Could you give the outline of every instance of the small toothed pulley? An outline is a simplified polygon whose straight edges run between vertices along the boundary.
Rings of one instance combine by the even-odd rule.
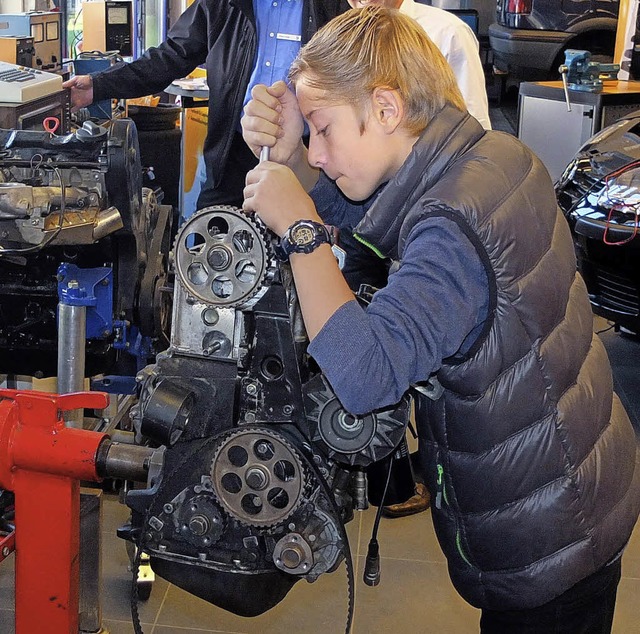
[[[232,516],[244,523],[252,526],[265,527],[276,525],[290,516],[300,503],[304,487],[304,467],[295,449],[284,437],[270,430],[249,427],[236,430],[223,440],[212,461],[211,475],[214,491],[223,508]]]
[[[267,236],[267,230],[258,219],[248,216],[238,209],[230,206],[216,206],[203,209],[187,220],[177,235],[174,250],[175,267],[181,284],[189,294],[207,304],[230,308],[247,308],[260,298],[266,289],[275,269],[275,262]]]

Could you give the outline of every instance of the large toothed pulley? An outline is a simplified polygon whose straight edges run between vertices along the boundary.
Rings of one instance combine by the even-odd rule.
[[[301,460],[293,446],[282,436],[270,430],[249,427],[236,430],[226,437],[218,448],[212,461],[211,474],[214,491],[223,508],[232,516],[246,524],[259,527],[268,527],[283,521],[296,509],[301,499],[304,485],[304,470]]]
[[[255,303],[265,291],[275,270],[275,262],[267,235],[267,230],[257,218],[248,216],[238,209],[228,206],[217,206],[203,209],[189,219],[183,226],[177,236],[174,247],[174,257],[176,269],[180,282],[189,294],[207,304],[231,308],[246,308]]]

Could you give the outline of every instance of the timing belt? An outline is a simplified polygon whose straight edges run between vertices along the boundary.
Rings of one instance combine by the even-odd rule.
[[[354,567],[349,542],[344,523],[340,519],[337,523],[339,535],[342,543],[340,552],[344,558],[347,578],[348,601],[345,634],[350,634],[353,620],[355,601]],[[145,532],[143,528],[136,544],[136,552],[132,567],[132,579],[130,603],[134,634],[144,634],[139,618],[138,605],[139,600],[137,584],[140,564],[144,545],[144,538]],[[326,482],[313,463],[304,453],[298,450],[298,455],[306,462],[307,466],[314,475],[327,499],[336,518],[340,518],[340,513],[333,495]],[[147,524],[153,501],[145,515],[143,527]],[[189,461],[186,457],[174,470],[178,469]],[[162,484],[156,493],[156,497],[162,491]],[[210,441],[217,442],[217,437]],[[208,444],[207,442],[202,449]]]
[[[337,522],[339,535],[342,543],[340,551],[345,561],[347,579],[348,602],[345,634],[350,634],[353,621],[355,598],[354,569],[349,542],[344,523],[341,520]],[[308,466],[320,484],[324,494],[328,500],[335,517],[340,519],[340,512],[337,506],[334,496],[325,480],[319,473],[315,465],[304,453],[300,452],[301,457],[306,461]]]

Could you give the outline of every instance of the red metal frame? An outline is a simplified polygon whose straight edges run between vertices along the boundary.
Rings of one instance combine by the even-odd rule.
[[[31,634],[45,630],[50,634],[78,634],[79,598],[80,480],[100,481],[95,469],[96,453],[107,435],[65,426],[61,412],[83,408],[104,409],[108,404],[108,395],[94,392],[59,395],[32,391],[0,390],[0,487],[15,492],[15,541],[16,561],[15,572],[16,604],[15,608],[16,634]]]
[[[15,550],[15,529],[6,535],[0,537],[0,563]]]

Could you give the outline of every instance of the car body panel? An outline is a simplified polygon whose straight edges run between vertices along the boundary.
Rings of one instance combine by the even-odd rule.
[[[594,312],[634,333],[640,334],[640,218],[637,211],[640,201],[640,110],[601,130],[583,145],[556,185],[558,203],[569,223],[577,256],[577,266],[585,281]]]
[[[526,79],[550,78],[557,70],[557,62],[566,48],[583,48],[587,44],[592,53],[611,54],[615,40],[619,4],[617,0],[532,0],[531,14],[515,14],[507,11],[508,0],[497,0],[497,22],[491,24],[488,31],[491,47],[494,52],[494,64],[498,69]]]

